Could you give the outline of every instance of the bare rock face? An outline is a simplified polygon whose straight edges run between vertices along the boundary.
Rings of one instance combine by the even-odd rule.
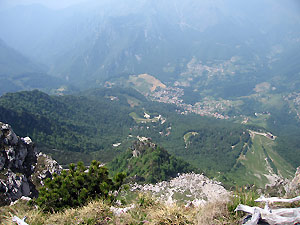
[[[48,156],[46,161],[44,160],[39,160],[42,154],[38,155],[34,144],[29,137],[21,138],[17,136],[9,125],[0,122],[0,206],[3,205],[8,204],[22,197],[22,196],[31,197],[37,196],[36,183],[35,185],[32,178],[40,177],[34,180],[42,184],[42,180],[48,177],[51,177],[54,172],[58,174],[61,170],[61,168],[57,163]],[[37,168],[43,168],[43,171],[37,171]]]

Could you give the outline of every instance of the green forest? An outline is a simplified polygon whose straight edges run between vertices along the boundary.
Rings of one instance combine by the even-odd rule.
[[[215,174],[220,171],[229,172],[234,168],[240,155],[245,154],[251,146],[251,141],[248,130],[265,131],[266,129],[253,124],[245,125],[224,120],[200,116],[195,114],[181,115],[176,112],[177,106],[173,105],[149,101],[134,89],[114,87],[116,88],[99,88],[81,92],[75,95],[51,96],[40,91],[26,91],[6,94],[0,97],[0,120],[11,125],[19,136],[31,136],[40,151],[50,154],[63,165],[82,160],[87,166],[93,158],[105,163],[110,162],[117,156],[121,154],[129,154],[127,150],[138,137],[148,137],[172,155],[182,158],[193,166],[208,174]],[[298,149],[299,141],[296,137],[300,133],[291,114],[282,117],[282,111],[278,111],[268,121],[268,129],[277,136],[275,148],[278,153],[295,167],[299,165],[300,157],[294,149]],[[132,115],[143,119],[146,112],[152,118],[161,116],[161,119],[151,120],[136,120]],[[152,181],[161,179],[154,177]],[[161,177],[171,176],[166,174]]]

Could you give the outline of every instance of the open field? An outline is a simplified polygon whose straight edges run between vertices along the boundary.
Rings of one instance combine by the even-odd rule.
[[[147,119],[148,118],[142,118],[138,116],[135,112],[131,112],[129,115],[134,119],[136,123],[146,123],[157,122],[160,120],[156,117]]]
[[[199,133],[195,132],[189,132],[185,134],[183,138],[184,138],[185,143],[187,143],[188,142],[190,137],[193,136],[197,135]]]
[[[134,88],[140,92],[142,93],[146,93],[155,91],[157,87],[166,88],[166,85],[164,84],[153,76],[152,76],[148,74],[141,74],[137,76],[130,76],[128,82],[133,84]]]

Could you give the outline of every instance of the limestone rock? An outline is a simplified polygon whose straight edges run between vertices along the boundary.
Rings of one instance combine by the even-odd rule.
[[[4,167],[13,171],[18,171],[26,174],[27,175],[32,173],[31,165],[36,162],[36,153],[34,143],[27,140],[29,139],[20,138],[17,136],[8,124],[4,124],[0,122],[0,131],[1,129],[0,136],[0,170],[4,170]]]
[[[38,155],[36,150],[35,145],[29,137],[21,138],[16,135],[10,126],[10,125],[0,122],[0,206],[3,205],[8,204],[24,196],[29,197],[33,197],[37,196],[36,184],[43,184],[43,179],[51,177],[53,173],[59,173],[62,169],[57,162],[50,157],[43,154]]]

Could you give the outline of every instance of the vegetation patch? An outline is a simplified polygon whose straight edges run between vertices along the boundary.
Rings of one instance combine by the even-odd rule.
[[[45,185],[39,189],[39,197],[34,201],[45,211],[58,211],[65,208],[82,206],[92,200],[101,198],[102,199],[107,199],[111,201],[115,198],[114,197],[111,192],[118,191],[122,184],[126,174],[120,173],[116,174],[113,180],[109,178],[107,168],[101,165],[98,161],[93,161],[88,169],[85,167],[82,162],[77,163],[77,166],[71,163],[68,170],[64,170],[60,175],[54,174],[52,179],[49,178],[45,180]]]

